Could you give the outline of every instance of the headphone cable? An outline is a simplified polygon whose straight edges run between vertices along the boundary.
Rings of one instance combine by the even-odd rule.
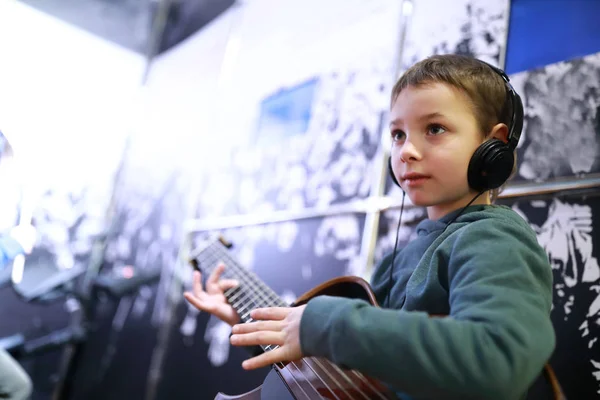
[[[401,226],[402,217],[404,206],[404,202],[406,193],[402,190],[403,193],[401,205],[400,214],[398,221],[396,235],[394,243],[394,248],[393,250],[387,287],[387,291],[386,296],[384,302],[384,308],[387,308],[389,305],[389,299],[392,286],[394,263],[397,251],[398,238],[399,234],[399,230]],[[449,222],[447,223],[442,232],[442,235],[450,224],[456,221],[471,204],[486,191],[480,191],[480,192],[470,200],[468,204],[462,208],[460,212]]]

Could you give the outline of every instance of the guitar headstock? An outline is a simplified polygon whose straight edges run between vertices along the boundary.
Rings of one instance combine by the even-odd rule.
[[[231,249],[233,246],[233,244],[226,239],[226,238],[221,235],[218,235],[218,239],[217,240],[221,242],[226,248]]]
[[[230,249],[234,245],[223,236],[219,234],[210,234],[205,238],[203,239],[199,245],[190,252],[189,262],[195,270],[200,270],[200,267],[198,259],[199,255],[203,253],[207,248],[217,243],[221,243],[225,248]]]

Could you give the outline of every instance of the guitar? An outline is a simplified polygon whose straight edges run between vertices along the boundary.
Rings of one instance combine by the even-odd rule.
[[[387,400],[396,399],[395,395],[383,384],[356,371],[340,367],[323,358],[305,357],[299,361],[275,364],[260,387],[244,394],[232,396],[221,393],[217,394],[215,400],[318,400],[322,399],[341,400]],[[251,310],[264,307],[285,307],[289,306],[252,272],[242,267],[233,259],[228,250],[229,244],[222,239],[216,239],[208,242],[192,252],[190,262],[195,269],[202,270],[204,276],[208,275],[221,260],[228,266],[224,274],[239,281],[239,286],[225,291],[224,295],[240,317],[243,324],[254,321],[249,315]],[[311,299],[320,295],[338,296],[368,301],[371,305],[378,306],[375,296],[368,283],[361,278],[349,276],[332,279],[318,286],[299,297],[292,306],[304,305]],[[277,346],[261,346],[264,351],[274,350]]]

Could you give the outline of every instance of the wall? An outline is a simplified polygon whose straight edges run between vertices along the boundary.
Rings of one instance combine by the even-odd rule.
[[[103,230],[104,216],[112,192],[114,176],[122,156],[126,137],[129,132],[143,65],[142,57],[107,43],[14,1],[1,4],[0,46],[3,50],[3,58],[0,74],[0,121],[3,130],[14,145],[16,157],[21,167],[20,178],[26,185],[26,195],[37,207],[33,210],[43,246],[54,246],[52,251],[58,258],[60,268],[73,268],[73,252],[89,253],[89,236]],[[69,238],[59,238],[81,218],[76,229],[68,234],[77,236],[81,241],[77,250]]]
[[[600,11],[598,2],[577,1],[573,2],[555,1],[543,7],[535,1],[519,0],[514,2],[506,63],[516,88],[522,95],[526,113],[524,134],[518,154],[520,160],[516,183],[522,184],[536,182],[540,185],[571,184],[576,188],[556,193],[552,196],[510,199],[507,203],[528,221],[537,233],[540,244],[547,250],[554,274],[554,296],[552,316],[557,336],[557,347],[551,361],[569,398],[594,398],[600,391],[597,320],[600,312],[598,290],[600,271],[598,264],[598,187],[587,192],[575,189],[584,182],[597,182],[600,164],[600,44],[594,38],[600,34],[600,28],[589,19]],[[523,40],[512,40],[518,34]]]
[[[533,199],[517,199],[509,203],[529,221],[538,234],[538,240],[547,251],[554,271],[554,306],[552,315],[559,341],[552,361],[568,394],[580,398],[588,398],[600,388],[597,376],[599,369],[597,344],[599,332],[595,327],[600,310],[598,306],[598,283],[600,279],[597,244],[598,216],[597,190],[587,194],[576,190],[566,191],[551,198]],[[526,123],[524,139],[519,150],[520,165],[515,181],[520,182],[572,183],[597,176],[600,163],[600,127],[597,123],[600,109],[599,83],[600,75],[600,52],[516,74],[512,77],[523,94],[526,112]]]

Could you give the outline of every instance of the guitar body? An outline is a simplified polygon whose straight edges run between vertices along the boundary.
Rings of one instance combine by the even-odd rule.
[[[215,400],[292,400],[296,400],[289,390],[277,371],[277,367],[273,367],[265,379],[262,385],[255,389],[242,395],[234,396],[230,396],[220,393],[215,398]]]
[[[389,390],[379,382],[354,371],[340,368],[323,359],[307,357],[302,360],[284,365],[275,365],[261,386],[248,393],[236,396],[229,396],[219,393],[214,400],[313,400],[330,399],[349,400],[358,398],[379,399],[383,400],[396,398]],[[373,305],[378,306],[375,296],[367,282],[360,277],[339,277],[326,282],[309,291],[297,299],[293,306],[305,305],[310,299],[322,295],[334,296],[365,300]]]

